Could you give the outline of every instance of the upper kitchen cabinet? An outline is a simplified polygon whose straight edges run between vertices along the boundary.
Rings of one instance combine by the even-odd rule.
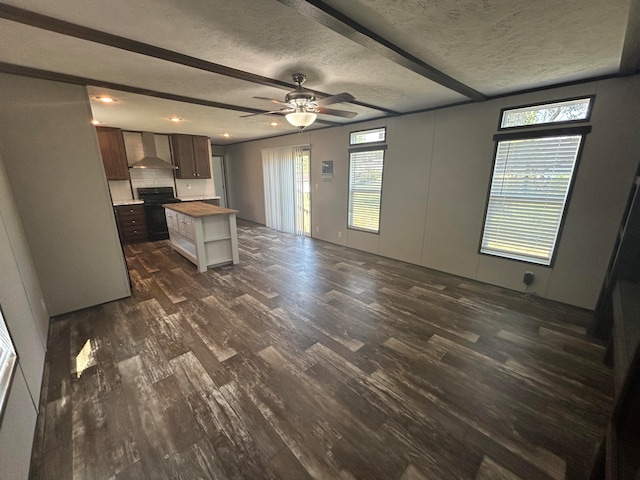
[[[118,128],[102,127],[96,127],[102,158],[107,179],[110,180],[129,180],[129,171],[122,131]]]
[[[176,172],[176,178],[183,179],[204,179],[211,178],[209,143],[209,138],[204,136],[196,136],[180,134],[172,134],[170,137],[172,155],[175,165],[179,168]]]

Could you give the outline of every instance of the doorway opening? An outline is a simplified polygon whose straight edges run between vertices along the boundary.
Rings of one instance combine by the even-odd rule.
[[[226,165],[224,156],[218,155],[212,155],[212,170],[215,192],[220,198],[219,202],[221,207],[228,208],[229,203],[227,194]]]

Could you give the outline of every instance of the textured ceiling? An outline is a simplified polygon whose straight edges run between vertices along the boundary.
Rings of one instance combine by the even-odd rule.
[[[371,107],[407,112],[470,100],[465,96],[419,74],[314,18],[275,0],[148,0],[74,1],[11,0],[5,4],[261,76],[291,83],[291,74],[299,71],[307,74],[306,87],[329,94],[348,92],[365,105],[338,104],[331,107],[358,113],[353,120],[323,115],[321,119],[337,124],[385,116],[385,112]],[[391,0],[324,0],[328,4],[411,55],[487,96],[617,73],[627,26],[630,0],[525,1],[521,0],[408,0],[400,2]],[[92,84],[110,83],[244,108],[270,110],[274,105],[253,96],[282,99],[290,88],[262,85],[38,28],[12,20],[0,19],[0,62],[90,79]],[[94,116],[105,124],[134,130],[171,131],[208,135],[219,144],[294,132],[281,115],[240,118],[243,112],[92,87],[88,88],[91,97],[108,93],[119,99],[118,104],[106,106],[92,101]],[[177,126],[166,119],[175,114],[186,120]],[[276,127],[266,125],[274,118],[281,124]],[[229,138],[220,137],[223,132],[231,133]]]
[[[400,2],[385,0],[324,0],[330,5],[407,51],[462,82],[488,95],[493,95],[613,73],[617,72],[627,24],[630,0],[455,0],[407,0]]]

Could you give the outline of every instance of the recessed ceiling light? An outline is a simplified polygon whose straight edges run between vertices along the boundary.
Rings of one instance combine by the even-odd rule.
[[[98,125],[102,123],[103,122],[97,121],[99,120],[92,119],[91,122],[94,125]]]
[[[104,103],[112,103],[117,102],[117,99],[107,96],[98,96],[93,98]]]
[[[229,138],[230,136],[230,134],[228,133],[224,133],[222,136],[226,138]]]
[[[182,122],[183,120],[182,118],[175,116],[171,117],[168,118],[168,119],[173,122],[176,123]]]
[[[275,127],[279,125],[276,121],[271,121],[273,122],[268,123],[268,125]]]

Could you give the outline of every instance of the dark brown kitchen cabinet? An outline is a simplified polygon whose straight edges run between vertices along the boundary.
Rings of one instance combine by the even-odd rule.
[[[211,174],[209,152],[209,138],[204,136],[196,136],[180,134],[173,134],[170,136],[171,150],[174,163],[178,168],[176,172],[176,178],[183,179],[204,179],[211,178]]]
[[[124,245],[148,240],[148,234],[145,215],[144,205],[139,204],[127,205],[115,206],[114,210],[121,242]]]
[[[102,158],[107,179],[110,180],[129,180],[129,171],[122,131],[120,129],[107,127],[96,127]]]

